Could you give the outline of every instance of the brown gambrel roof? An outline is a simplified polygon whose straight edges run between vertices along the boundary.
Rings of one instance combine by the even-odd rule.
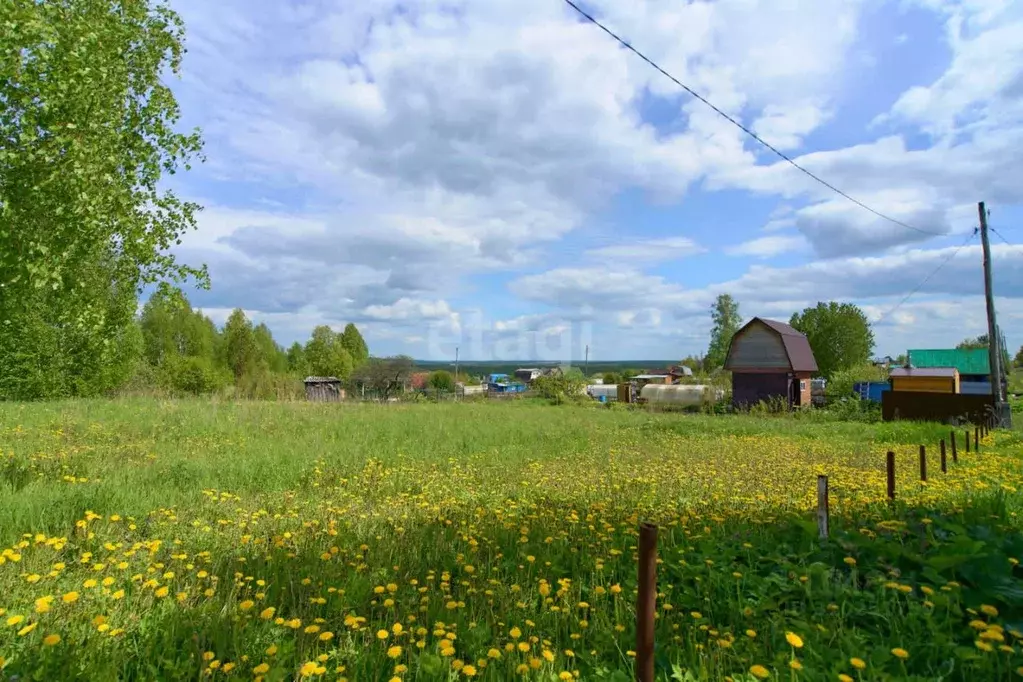
[[[818,372],[818,366],[806,336],[789,325],[778,321],[755,317],[737,332],[736,337],[746,329],[757,322],[761,323],[779,335],[783,343],[792,372]]]

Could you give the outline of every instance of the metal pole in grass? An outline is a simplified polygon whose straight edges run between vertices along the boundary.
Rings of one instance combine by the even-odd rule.
[[[920,445],[919,450],[920,472],[920,479],[923,483],[927,481],[927,470],[926,453],[926,449],[924,445]]]
[[[819,533],[820,539],[827,539],[829,536],[829,507],[828,484],[828,477],[825,475],[818,475],[817,482],[817,516]]]
[[[956,433],[953,429],[952,431],[950,431],[952,459],[953,463],[957,463],[957,452]]]
[[[942,473],[947,473],[947,468],[946,449],[945,440],[941,438],[940,445],[940,464]]]
[[[888,450],[886,460],[887,488],[887,496],[890,501],[894,501],[895,497],[895,453]]]
[[[645,522],[640,528],[636,648],[636,682],[654,682],[654,635],[656,600],[656,590],[657,526]]]

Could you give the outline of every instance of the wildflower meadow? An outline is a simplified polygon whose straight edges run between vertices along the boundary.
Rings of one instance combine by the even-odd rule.
[[[1023,537],[1019,532],[1022,440],[1019,433],[995,432],[941,473],[936,444],[950,433],[941,425],[845,423],[787,417],[693,416],[583,407],[516,404],[324,405],[137,400],[0,405],[0,680],[457,680],[627,680],[633,678],[638,529],[641,521],[659,524],[656,662],[659,680],[997,680],[1023,674]],[[820,540],[814,516],[817,474],[829,475],[831,537]],[[896,501],[886,502],[885,452],[896,452]],[[933,453],[927,483],[919,481],[918,447]]]

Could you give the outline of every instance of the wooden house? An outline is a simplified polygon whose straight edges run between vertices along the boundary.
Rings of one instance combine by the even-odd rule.
[[[925,368],[907,367],[893,368],[890,373],[891,391],[918,392],[956,394],[960,393],[960,377],[958,369],[951,367],[931,367]]]
[[[332,402],[344,400],[345,394],[340,378],[331,376],[325,377],[309,376],[304,381],[306,396],[307,400],[316,401],[325,401]]]
[[[754,405],[762,401],[782,399],[791,407],[812,405],[811,376],[819,370],[807,337],[786,323],[759,318],[754,318],[734,335],[729,347],[724,368],[732,373],[733,405],[740,408]]]

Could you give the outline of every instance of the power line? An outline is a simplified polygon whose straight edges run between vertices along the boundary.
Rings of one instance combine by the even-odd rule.
[[[912,290],[905,296],[892,308],[881,316],[874,324],[879,324],[891,316],[914,295],[933,277],[961,251],[972,238],[976,236],[980,229],[975,228],[960,245],[950,254],[929,274]]]
[[[1011,243],[994,228],[989,225],[988,227],[989,231],[993,233],[1006,244],[1011,247],[1018,248],[1023,248],[1023,245],[1019,244],[1015,244]]]
[[[878,217],[907,229],[931,236],[943,236],[942,234],[921,229],[891,217],[878,211],[826,181],[797,163],[790,157],[760,137],[751,130],[716,106],[672,75],[629,43],[620,37],[571,0],[563,0],[566,4],[659,72],[756,141],[798,170],[825,187]]]

